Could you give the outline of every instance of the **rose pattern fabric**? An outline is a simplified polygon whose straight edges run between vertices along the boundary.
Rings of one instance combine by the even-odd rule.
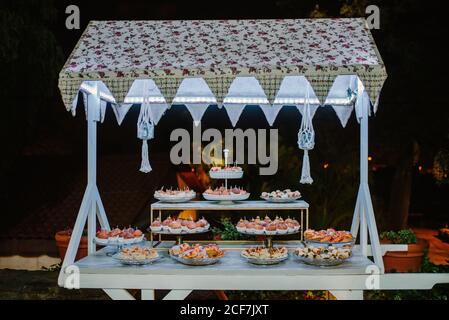
[[[163,95],[170,103],[182,79],[188,77],[203,77],[220,102],[226,94],[229,85],[236,76],[256,76],[271,102],[274,98],[284,75],[306,75],[321,101],[327,94],[337,74],[357,74],[364,81],[371,98],[375,100],[387,76],[385,69],[370,32],[367,28],[364,19],[355,19],[250,20],[130,21],[93,21],[89,24],[60,74],[59,84],[65,103],[74,95],[83,80],[103,80],[120,103],[134,80],[140,78],[151,78],[157,83]]]

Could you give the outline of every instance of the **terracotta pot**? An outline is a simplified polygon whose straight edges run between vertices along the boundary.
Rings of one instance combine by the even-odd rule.
[[[408,251],[400,252],[386,252],[383,258],[385,272],[392,273],[396,272],[401,273],[405,273],[410,272],[415,273],[420,271],[424,255],[429,245],[427,241],[423,239],[418,239],[417,244],[408,244]],[[387,241],[381,241],[382,244],[391,244],[391,242]]]
[[[57,245],[61,259],[64,260],[65,255],[68,247],[71,236],[71,231],[70,231],[64,230],[66,231],[60,231],[55,234],[56,245]],[[88,255],[88,241],[87,236],[82,236],[80,242],[77,253],[75,258],[75,262],[76,261]]]

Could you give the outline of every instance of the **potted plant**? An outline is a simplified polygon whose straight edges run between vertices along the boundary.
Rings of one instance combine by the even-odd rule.
[[[71,228],[66,230],[56,232],[55,237],[56,242],[61,260],[64,260],[65,255],[68,247],[72,232]],[[75,259],[75,261],[87,256],[88,254],[88,243],[87,232],[83,230],[83,232],[78,249]]]
[[[448,243],[449,243],[449,229],[446,225],[446,227],[439,230],[438,234],[438,238],[442,241]]]
[[[380,238],[382,244],[408,244],[408,251],[397,252],[390,251],[386,252],[383,258],[385,270],[385,272],[418,272],[420,271],[425,253],[428,248],[428,242],[423,239],[418,239],[412,230],[402,230],[398,231],[389,231],[381,233]]]

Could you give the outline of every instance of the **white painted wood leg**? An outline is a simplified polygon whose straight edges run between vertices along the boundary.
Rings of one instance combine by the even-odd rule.
[[[359,187],[358,193],[357,195],[353,218],[351,228],[351,233],[356,239],[358,234],[360,221],[360,206],[361,198],[360,200],[361,194],[361,188]]]
[[[73,263],[75,259],[78,249],[84,226],[85,226],[87,218],[92,197],[92,189],[89,185],[85,191],[73,230],[71,236],[69,243],[64,260],[62,264],[60,272],[58,278],[58,285],[62,287],[64,286],[64,278],[65,268]]]
[[[338,300],[363,300],[363,291],[361,290],[333,290],[331,291],[330,291],[335,297]]]
[[[102,229],[110,230],[110,227],[105,210],[99,193],[98,187],[95,187],[97,209],[97,215],[99,223]]]
[[[141,290],[141,300],[155,300],[155,290]]]
[[[362,204],[360,207],[360,224],[359,228],[360,234],[360,246],[361,252],[365,257],[367,256],[368,234],[367,221],[366,217],[367,211],[364,205],[363,204],[364,200],[362,200]],[[363,192],[361,198],[363,199]]]
[[[371,242],[372,255],[376,264],[379,268],[381,273],[384,274],[384,268],[382,250],[380,243],[374,212],[368,184],[363,184],[364,194],[364,201],[366,217],[366,220],[369,232],[370,244]]]
[[[135,299],[129,292],[124,289],[103,289],[104,292],[113,300],[135,300]]]
[[[183,300],[194,290],[172,290],[162,299],[165,300]]]
[[[95,240],[96,230],[97,208],[95,196],[95,194],[94,194],[90,205],[90,209],[88,215],[88,222],[87,226],[88,234],[88,254],[92,254],[96,252],[96,245]]]

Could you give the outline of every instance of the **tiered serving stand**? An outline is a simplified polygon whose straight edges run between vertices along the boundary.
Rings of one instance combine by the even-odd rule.
[[[267,234],[256,234],[252,232],[243,231],[239,231],[239,233],[252,236],[260,237],[264,237],[264,246],[267,248],[273,248],[273,237],[278,236],[285,236],[297,234],[301,232],[302,234],[302,226],[300,226],[300,229],[295,231],[285,233]]]
[[[248,199],[251,193],[247,193],[243,195],[231,195],[227,196],[219,195],[211,195],[203,192],[203,196],[206,200],[213,201],[218,201],[219,203],[224,205],[229,204],[233,204],[237,201],[242,201]],[[224,180],[225,185],[224,185],[227,190],[228,188],[228,179],[241,179],[243,175],[243,171],[227,171],[223,170],[220,172],[209,171],[209,175],[211,179],[220,179]],[[229,150],[227,149],[223,149],[225,165],[224,168],[228,168],[228,162]]]
[[[136,238],[131,239],[133,240],[123,241],[124,240],[119,238],[99,239],[95,237],[94,241],[97,245],[104,246],[108,256],[112,256],[116,254],[125,246],[130,245],[139,244],[145,241],[146,240],[144,236],[142,235],[143,236]]]
[[[182,231],[178,233],[174,233],[169,231],[163,231],[165,230],[159,231],[152,231],[149,227],[148,231],[152,232],[151,233],[150,239],[152,247],[153,245],[153,234],[155,234],[159,235],[159,240],[162,235],[172,235],[176,237],[176,244],[182,244],[185,236],[190,236],[194,235],[207,233],[210,232],[210,226],[207,230],[195,232],[190,232]]]

